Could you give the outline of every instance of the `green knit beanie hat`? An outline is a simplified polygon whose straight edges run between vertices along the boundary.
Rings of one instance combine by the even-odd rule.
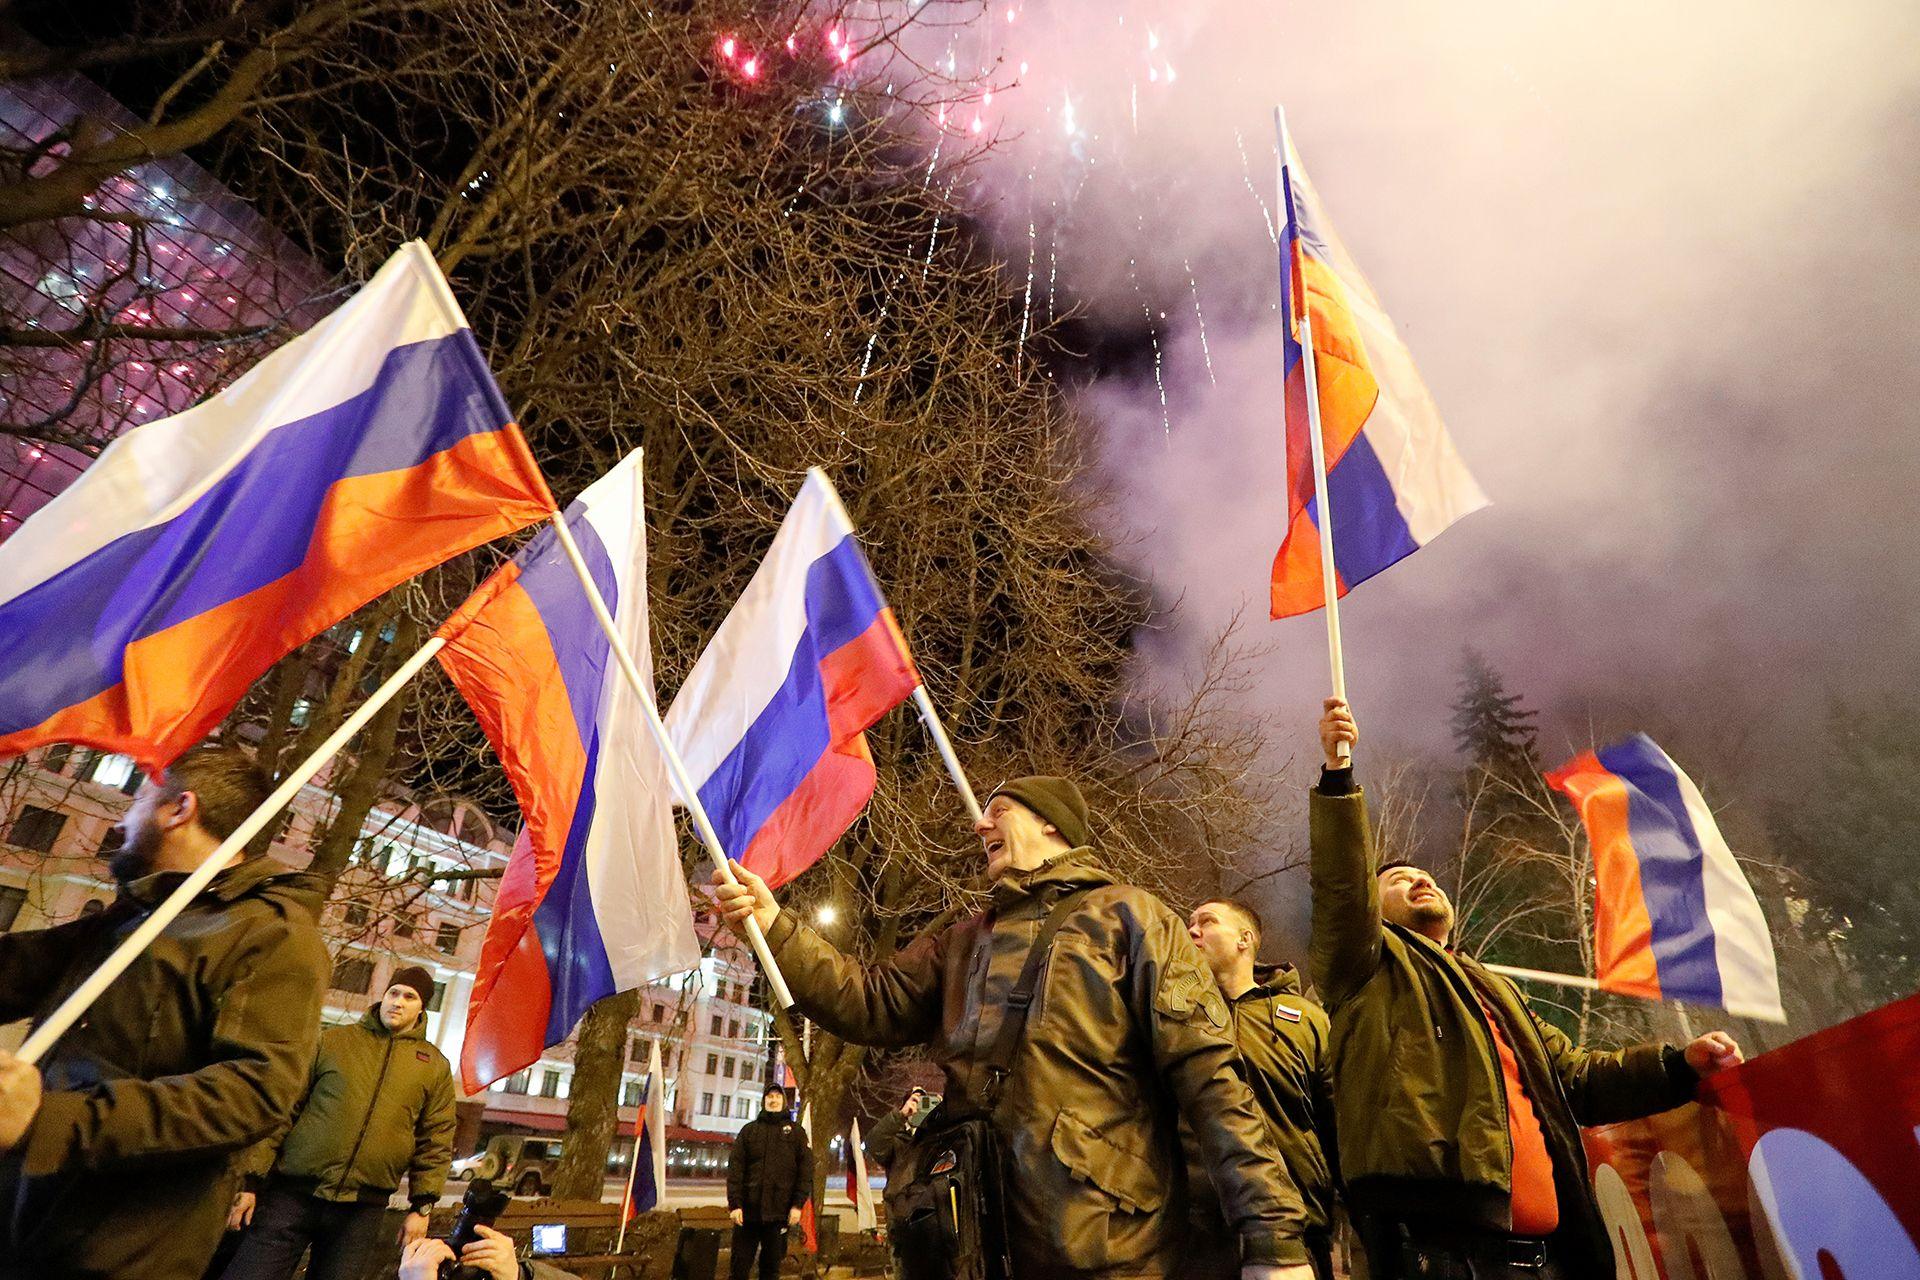
[[[1092,844],[1089,808],[1079,788],[1069,779],[1057,776],[1033,775],[1014,779],[1003,784],[992,794],[1007,797],[1025,806],[1055,828],[1071,847],[1078,848]]]

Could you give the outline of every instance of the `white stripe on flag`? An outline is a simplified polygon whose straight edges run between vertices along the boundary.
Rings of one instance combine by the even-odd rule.
[[[861,1143],[860,1127],[857,1118],[852,1119],[850,1137],[852,1160],[852,1184],[849,1188],[849,1194],[856,1210],[857,1227],[864,1232],[877,1228],[877,1215],[872,1189]]]
[[[182,513],[226,475],[271,431],[338,405],[368,390],[390,353],[397,347],[450,335],[458,330],[440,298],[445,283],[425,246],[415,240],[394,254],[366,286],[307,332],[281,346],[227,388],[184,412],[139,426],[114,440],[74,483],[29,519],[8,539],[0,556],[0,603],[11,600],[130,533],[164,523]]]
[[[1724,1007],[1733,1014],[1784,1023],[1775,953],[1759,901],[1722,835],[1701,793],[1684,771],[1662,752],[1676,779],[1686,812],[1705,855],[1701,871],[1708,917],[1713,933]]]
[[[662,1065],[659,1039],[651,1039],[648,1068],[649,1075],[648,1106],[646,1124],[651,1140],[651,1159],[655,1193],[655,1209],[664,1209],[666,1205],[666,1166],[665,1114],[667,1107],[667,1088]]]
[[[595,775],[596,808],[583,853],[595,920],[618,991],[632,989],[658,977],[697,968],[700,951],[673,824],[671,786],[664,757],[647,729],[638,699],[611,655],[605,669],[597,718],[600,742]],[[641,451],[635,450],[579,496],[586,518],[609,555],[618,585],[614,618],[650,690],[653,680],[646,588],[646,556]]]

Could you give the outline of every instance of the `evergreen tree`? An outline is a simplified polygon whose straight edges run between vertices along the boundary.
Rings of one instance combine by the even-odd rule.
[[[1509,777],[1537,773],[1535,710],[1521,710],[1521,695],[1507,692],[1503,679],[1483,654],[1469,645],[1463,650],[1459,692],[1453,704],[1451,728],[1456,745],[1473,767],[1489,769]]]

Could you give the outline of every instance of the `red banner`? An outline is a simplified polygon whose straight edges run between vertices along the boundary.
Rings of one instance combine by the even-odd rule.
[[[1920,1031],[1920,995],[1902,1000],[1716,1075],[1703,1086],[1700,1102],[1645,1120],[1587,1130],[1586,1140],[1596,1193],[1615,1245],[1620,1277],[1635,1280],[1920,1280]]]

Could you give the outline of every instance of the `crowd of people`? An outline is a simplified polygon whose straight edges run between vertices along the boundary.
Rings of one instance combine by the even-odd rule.
[[[1293,969],[1261,966],[1262,919],[1249,904],[1226,897],[1202,902],[1186,917],[1103,866],[1088,805],[1071,780],[1035,775],[1001,785],[976,825],[992,893],[987,910],[922,936],[878,965],[853,960],[794,918],[746,867],[714,894],[728,922],[757,919],[805,1015],[851,1042],[926,1049],[946,1074],[943,1096],[916,1094],[873,1129],[870,1151],[893,1172],[950,1117],[980,1117],[998,1140],[994,1229],[1021,1280],[1134,1276],[1322,1280],[1334,1274],[1336,1224],[1348,1220],[1372,1278],[1600,1280],[1615,1269],[1582,1157],[1578,1126],[1643,1116],[1687,1102],[1702,1076],[1741,1060],[1727,1035],[1605,1052],[1584,1049],[1534,1013],[1518,989],[1453,945],[1454,907],[1430,874],[1410,864],[1377,860],[1363,792],[1344,760],[1359,735],[1349,708],[1329,699],[1318,729],[1327,764],[1311,794],[1311,1000]],[[283,1280],[307,1257],[314,1280],[361,1280],[377,1262],[386,1204],[406,1184],[401,1280],[430,1280],[457,1262],[468,1275],[514,1280],[526,1273],[510,1238],[484,1227],[461,1253],[427,1231],[452,1159],[455,1093],[447,1062],[422,1033],[434,981],[423,968],[402,968],[361,1021],[322,1030],[319,1012],[329,964],[315,923],[324,885],[258,854],[240,852],[37,1065],[0,1053],[0,1277]],[[42,1019],[267,797],[267,784],[245,751],[211,744],[191,751],[138,791],[109,864],[121,891],[111,908],[52,929],[0,934],[0,1020]],[[812,1185],[811,1154],[783,1089],[767,1089],[762,1114],[740,1133],[728,1178],[733,1280],[774,1277]]]

